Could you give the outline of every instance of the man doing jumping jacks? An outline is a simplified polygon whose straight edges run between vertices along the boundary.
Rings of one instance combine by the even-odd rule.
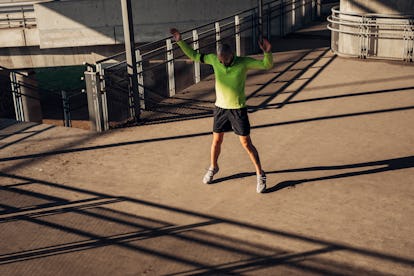
[[[259,45],[264,52],[264,56],[263,60],[259,60],[249,57],[240,57],[235,55],[229,45],[225,44],[221,44],[217,50],[217,54],[205,54],[199,53],[191,48],[186,42],[182,40],[180,32],[173,27],[170,31],[174,39],[182,50],[191,60],[211,65],[213,68],[215,76],[215,84],[216,98],[214,114],[213,139],[211,149],[211,161],[210,166],[203,179],[204,184],[211,183],[215,174],[219,171],[218,160],[225,132],[233,130],[237,134],[242,145],[247,152],[256,169],[257,179],[257,185],[256,189],[258,193],[264,192],[266,188],[266,175],[262,168],[259,155],[250,137],[250,125],[247,112],[245,89],[246,74],[249,69],[259,69],[268,70],[272,68],[273,64],[273,60],[271,50],[271,45],[268,40],[264,39]]]

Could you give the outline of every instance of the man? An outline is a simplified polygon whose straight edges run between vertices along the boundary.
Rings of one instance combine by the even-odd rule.
[[[271,44],[265,38],[262,43],[258,42],[260,47],[264,52],[264,56],[263,60],[258,60],[248,57],[243,57],[235,56],[231,48],[226,44],[220,45],[217,50],[217,54],[201,54],[193,50],[186,42],[182,40],[180,32],[173,27],[170,31],[174,39],[185,54],[191,59],[195,61],[211,65],[213,67],[216,81],[215,82],[216,98],[214,115],[213,138],[211,149],[211,163],[209,168],[203,179],[204,184],[211,183],[215,174],[219,171],[218,160],[225,132],[232,130],[238,135],[241,143],[247,152],[256,169],[257,179],[257,185],[256,189],[258,193],[264,192],[266,188],[266,176],[262,168],[259,155],[250,137],[250,125],[248,117],[246,103],[245,86],[246,74],[249,69],[263,69],[267,70],[272,68],[273,64],[271,49]]]

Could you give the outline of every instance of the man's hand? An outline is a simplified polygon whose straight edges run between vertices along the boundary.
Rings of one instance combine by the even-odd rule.
[[[269,41],[267,39],[263,38],[263,42],[262,44],[259,40],[259,45],[262,50],[267,53],[270,53],[271,51],[271,45]]]
[[[170,32],[173,36],[174,40],[177,42],[181,40],[181,35],[179,31],[175,28],[171,28],[170,31]]]

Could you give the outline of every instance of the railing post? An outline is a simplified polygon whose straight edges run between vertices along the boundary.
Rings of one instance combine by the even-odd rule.
[[[263,37],[263,0],[259,0],[257,1],[258,5],[258,35],[260,41],[262,41]]]
[[[109,130],[109,123],[108,108],[106,90],[105,76],[105,72],[103,68],[102,69],[102,64],[96,64],[96,69],[98,73],[99,79],[99,87],[101,103],[102,115],[102,125],[103,131]]]
[[[320,18],[321,18],[321,7],[322,9],[321,4],[321,0],[317,0],[317,17]]]
[[[367,58],[368,54],[369,33],[369,26],[368,26],[370,19],[364,16],[362,18],[362,22],[359,28],[360,34],[360,55],[359,53],[360,58],[365,59]]]
[[[290,32],[294,32],[296,28],[296,4],[295,0],[293,2],[292,0],[291,7],[291,27]]]
[[[62,98],[63,111],[64,119],[64,126],[67,127],[71,127],[71,123],[70,108],[69,98],[66,91],[62,90],[61,92]]]
[[[266,19],[267,23],[266,23],[267,25],[267,37],[268,41],[271,41],[271,15],[272,13],[270,3],[268,3],[267,6],[267,21]]]
[[[100,85],[99,72],[85,72],[85,79],[87,95],[88,103],[89,118],[91,125],[91,129],[94,131],[101,132],[106,129],[103,124],[102,100],[101,93]]]
[[[170,97],[175,95],[175,86],[174,67],[174,62],[173,47],[171,39],[167,39],[166,41],[167,55],[167,66],[169,85],[169,95]]]
[[[285,1],[281,0],[280,5],[280,36],[283,37],[284,35],[284,27],[285,23],[284,21],[285,13],[284,2]]]
[[[142,56],[139,49],[137,49],[136,52],[137,69],[138,81],[138,90],[140,101],[140,106],[142,110],[145,110],[145,90],[143,76],[143,65]]]
[[[407,24],[404,26],[403,39],[404,46],[403,53],[403,60],[407,62],[409,62],[413,61],[414,49],[414,20],[409,20]]]
[[[23,28],[26,28],[26,21],[25,16],[24,9],[25,8],[21,7],[22,17],[23,22],[22,22],[23,24]]]
[[[311,7],[311,20],[313,21],[315,18],[316,0],[312,0]]]
[[[218,52],[219,47],[221,38],[220,31],[220,26],[219,22],[215,22],[215,28],[216,44],[216,51]]]
[[[301,15],[302,19],[301,17],[302,26],[304,26],[306,23],[306,0],[302,0],[302,7],[301,11],[302,11]]]
[[[240,18],[237,14],[235,17],[235,38],[236,54],[237,56],[241,56],[241,41],[240,24]]]
[[[25,121],[24,113],[23,110],[23,106],[22,97],[20,89],[21,89],[19,84],[17,81],[16,73],[11,71],[10,75],[11,83],[11,88],[15,110],[16,120],[19,121]]]
[[[127,64],[127,71],[129,78],[129,90],[130,96],[133,102],[134,111],[134,115],[133,117],[136,123],[139,119],[140,115],[140,108],[138,90],[138,85],[136,68],[135,45],[135,40],[133,18],[132,13],[131,0],[121,0],[122,16],[123,22],[123,26],[125,45]]]
[[[194,64],[194,77],[195,83],[199,83],[201,79],[200,64],[200,62],[195,61]],[[193,38],[193,49],[196,51],[200,50],[199,49],[199,43],[198,39],[199,39],[197,30],[195,28],[192,32]]]
[[[257,15],[256,14],[256,9],[255,12],[251,15],[252,17],[252,35],[251,48],[254,53],[257,53],[257,46],[256,48],[257,42],[257,36],[256,31],[257,33],[256,25],[257,23],[256,19]]]

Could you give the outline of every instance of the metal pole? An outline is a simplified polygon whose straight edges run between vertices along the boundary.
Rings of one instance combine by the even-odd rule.
[[[170,97],[174,96],[176,91],[175,88],[175,79],[174,66],[174,62],[173,47],[171,39],[167,39],[166,41],[167,57],[167,68],[169,84],[169,95]]]
[[[221,38],[220,31],[220,26],[219,22],[215,22],[215,28],[216,44],[216,52],[218,52],[219,46],[221,42],[220,43]]]
[[[133,99],[133,103],[135,114],[132,114],[136,122],[139,120],[140,112],[140,107],[138,91],[138,80],[136,64],[135,47],[134,31],[133,24],[132,10],[131,5],[131,0],[121,0],[122,11],[123,25],[125,45],[127,64],[127,71],[129,78],[129,86],[130,95]]]
[[[66,91],[63,90],[61,91],[63,108],[64,120],[64,126],[67,127],[71,127],[70,109],[69,97],[68,96]]]
[[[258,0],[258,21],[259,35],[259,39],[262,44],[263,38],[263,0]]]
[[[241,56],[241,41],[240,24],[240,19],[239,15],[236,15],[235,18],[235,34],[236,50],[236,54],[237,56]]]
[[[194,75],[195,83],[199,83],[201,79],[200,62],[194,62]],[[196,51],[200,50],[199,49],[199,38],[198,33],[196,29],[194,29],[192,33],[193,35],[193,49]]]

